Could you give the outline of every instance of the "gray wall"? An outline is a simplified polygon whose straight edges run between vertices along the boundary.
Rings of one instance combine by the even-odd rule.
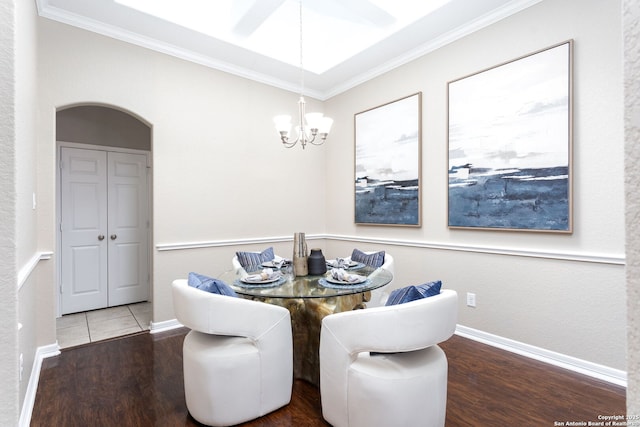
[[[17,369],[18,362],[17,353],[17,300],[16,229],[16,148],[16,136],[15,95],[16,83],[15,62],[2,60],[0,64],[0,150],[1,154],[0,159],[0,210],[0,260],[0,289],[4,301],[0,316],[0,340],[3,344],[0,348],[0,382],[3,386],[3,392],[0,396],[0,425],[15,425],[18,418],[19,404]],[[0,26],[3,35],[0,39],[0,58],[12,58],[15,54],[16,29],[15,24],[15,4],[10,2],[0,8]]]
[[[550,0],[540,2],[521,12],[430,53],[412,62],[327,101],[325,110],[335,120],[328,152],[327,187],[333,189],[327,203],[327,230],[330,235],[374,241],[370,246],[386,247],[396,255],[396,286],[439,279],[460,293],[459,324],[475,330],[620,370],[626,370],[626,319],[624,199],[624,161],[621,2],[606,0]],[[447,229],[447,82],[454,80],[570,39],[574,39],[574,131],[573,186],[574,234],[561,234]],[[347,184],[353,181],[353,114],[417,92],[423,93],[422,177],[423,225],[420,229],[413,228],[356,226],[353,222],[353,188]],[[464,302],[467,291],[477,294],[477,308],[468,308]],[[349,245],[336,241],[327,252],[347,250]]]
[[[623,4],[624,20],[625,70],[625,153],[627,254],[627,307],[628,311],[627,330],[628,348],[627,352],[628,380],[627,405],[627,413],[636,415],[640,414],[640,193],[638,189],[640,185],[640,172],[638,168],[640,161],[640,61],[640,29],[637,24],[640,20],[640,4],[635,0],[625,0]]]

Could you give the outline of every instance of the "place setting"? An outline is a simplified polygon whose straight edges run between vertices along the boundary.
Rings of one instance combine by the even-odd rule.
[[[270,268],[274,269],[279,270],[291,264],[291,260],[277,256],[276,256],[271,260],[265,261],[261,263],[261,266],[265,268]]]
[[[364,287],[369,283],[369,279],[365,276],[347,272],[344,268],[332,268],[325,277],[319,279],[319,284],[324,287],[338,289],[347,289]]]
[[[264,268],[260,271],[251,273],[244,276],[234,281],[234,285],[242,287],[274,287],[282,285],[286,280],[280,269]]]
[[[326,263],[328,267],[346,270],[358,270],[364,268],[366,264],[359,262],[354,261],[349,257],[345,257],[347,258],[343,258],[327,259]]]

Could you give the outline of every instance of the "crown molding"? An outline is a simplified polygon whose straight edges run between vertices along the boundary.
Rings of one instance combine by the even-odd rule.
[[[438,49],[511,16],[543,1],[544,0],[517,0],[508,4],[444,34],[427,43],[423,44],[416,48],[394,58],[355,77],[333,87],[323,93],[320,99],[325,100],[342,93],[368,81],[402,66]]]
[[[55,21],[138,46],[181,59],[213,69],[292,92],[299,92],[300,88],[298,84],[277,78],[245,68],[165,42],[148,37],[108,24],[51,6],[49,0],[36,0],[39,16]],[[323,95],[319,92],[311,90],[304,91],[309,96],[318,99]]]
[[[141,35],[134,32],[64,10],[52,5],[50,0],[36,0],[38,14],[42,17],[66,24],[191,62],[210,68],[298,94],[300,88],[297,79],[291,81],[234,64],[172,44]],[[304,95],[323,101],[340,94],[429,53],[534,5],[544,0],[514,0],[499,8],[440,36],[431,41],[355,76],[349,79],[335,78],[338,83],[334,84],[329,83],[330,71],[324,75],[317,76],[315,88],[307,83]]]

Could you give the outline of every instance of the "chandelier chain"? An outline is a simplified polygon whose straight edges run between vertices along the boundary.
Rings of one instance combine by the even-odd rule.
[[[304,93],[304,77],[303,54],[303,29],[302,6],[302,0],[300,0],[299,3],[299,46],[300,68],[301,95],[305,94]]]

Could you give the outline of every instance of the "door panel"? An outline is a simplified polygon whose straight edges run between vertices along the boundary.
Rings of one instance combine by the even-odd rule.
[[[109,177],[108,207],[109,215],[109,305],[117,305],[143,301],[147,301],[149,294],[148,243],[148,225],[147,179],[146,156],[134,154],[109,152]]]
[[[107,306],[107,241],[105,237],[107,230],[106,191],[107,187],[106,172],[106,153],[101,151],[63,148],[61,152],[61,204],[62,208],[61,235],[61,270],[62,314],[101,308]]]
[[[148,214],[147,157],[141,154],[122,153],[88,149],[61,148],[61,268],[62,314],[96,309],[149,300]]]
[[[101,249],[99,245],[93,246],[76,246],[71,249],[71,257],[70,261],[71,265],[71,291],[73,296],[80,296],[98,293],[100,292],[100,268],[87,268],[87,266],[96,266],[100,264]]]

